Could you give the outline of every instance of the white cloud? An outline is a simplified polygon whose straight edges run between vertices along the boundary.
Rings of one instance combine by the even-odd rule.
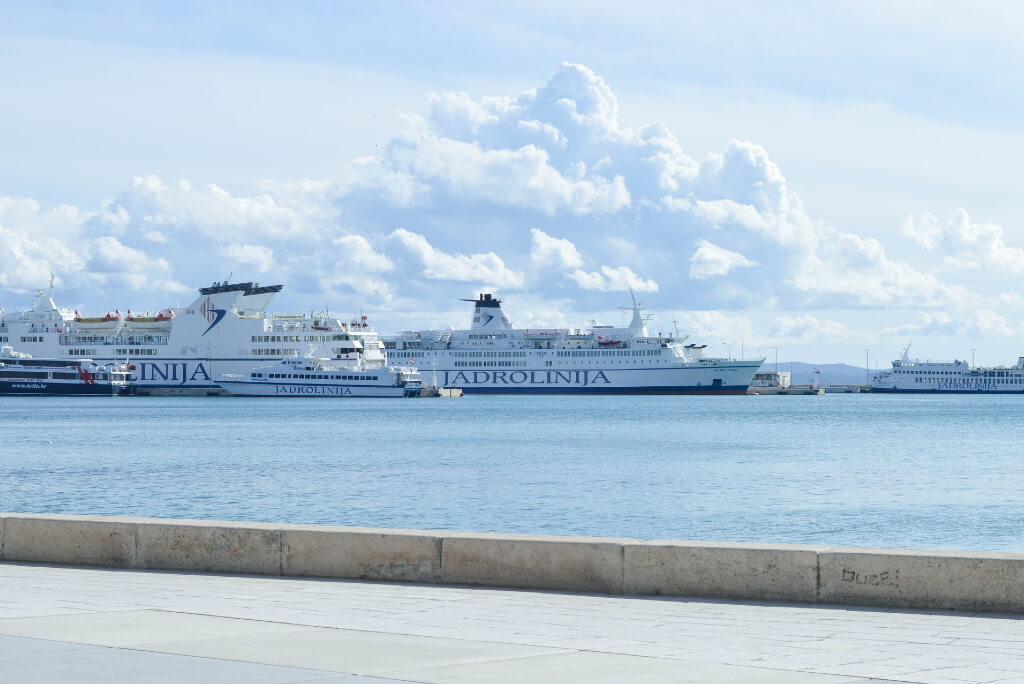
[[[582,266],[583,260],[575,246],[571,241],[550,236],[536,228],[531,228],[531,260],[534,265],[540,267],[551,267],[557,269],[573,269]]]
[[[251,266],[261,273],[265,273],[269,271],[274,262],[274,255],[273,250],[263,246],[244,244],[233,244],[225,247],[221,250],[224,255],[242,264]]]
[[[423,263],[425,267],[422,273],[425,277],[432,279],[485,283],[495,288],[521,288],[525,279],[522,273],[506,268],[502,259],[492,252],[480,254],[466,255],[459,254],[451,255],[432,247],[424,236],[404,229],[397,229],[390,235],[398,240]]]
[[[703,340],[709,344],[738,343],[742,340],[751,340],[755,335],[754,327],[751,320],[745,315],[729,315],[719,311],[698,310],[678,313],[673,318],[675,325],[679,326],[680,332],[690,336],[691,341]],[[723,356],[730,351],[723,347],[708,350],[710,356]],[[739,347],[733,344],[732,353],[738,356],[741,351]]]
[[[921,307],[939,307],[966,301],[966,295],[963,288],[944,284],[933,274],[920,271],[905,262],[890,259],[879,241],[840,231],[828,230],[824,234],[819,254],[804,255],[801,265],[787,278],[794,288],[820,304],[837,303],[844,306],[875,307],[899,305]]]
[[[931,213],[925,213],[916,219],[909,217],[903,222],[903,234],[930,251],[942,253],[945,264],[958,269],[972,269],[993,268],[1012,274],[1024,274],[1024,249],[1008,245],[1005,240],[1003,229],[997,224],[973,222],[965,210],[957,209],[944,222]]]
[[[613,267],[602,265],[599,272],[588,272],[578,269],[569,274],[569,277],[575,281],[581,289],[587,290],[610,291],[625,291],[631,288],[638,292],[658,292],[658,284],[652,279],[645,280],[625,266]]]
[[[333,240],[333,244],[339,247],[338,262],[368,272],[385,272],[393,270],[394,264],[386,255],[375,251],[367,239],[359,235],[343,235]]]
[[[776,318],[771,322],[770,333],[773,338],[780,338],[786,340],[798,340],[804,342],[832,342],[849,338],[855,333],[844,324],[833,320],[824,320],[811,315],[803,315],[801,316],[784,316]]]
[[[422,180],[442,183],[448,191],[461,198],[489,201],[496,205],[537,210],[549,215],[562,211],[578,214],[598,214],[613,213],[630,205],[630,194],[621,175],[609,180],[600,176],[577,179],[566,177],[550,164],[548,151],[531,144],[515,149],[485,149],[475,142],[467,142],[435,137],[422,137],[405,146],[395,145],[391,151],[392,162],[402,171]]]
[[[713,244],[703,239],[697,242],[697,249],[691,257],[689,274],[692,279],[703,279],[713,276],[727,275],[733,268],[755,266],[756,262],[750,260],[741,254]]]
[[[1004,316],[988,309],[977,309],[963,314],[951,315],[946,311],[928,312],[918,312],[915,321],[885,328],[882,332],[885,336],[900,337],[945,336],[964,338],[977,336],[987,338],[998,337],[1016,337],[1024,330],[1024,325],[1017,323],[1017,329],[1012,328]]]

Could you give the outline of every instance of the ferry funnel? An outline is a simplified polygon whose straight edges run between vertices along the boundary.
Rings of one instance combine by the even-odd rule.
[[[501,309],[500,300],[494,297],[489,293],[482,293],[475,299],[465,299],[461,300],[474,303],[474,312],[470,332],[487,332],[503,330],[512,330],[513,326],[510,320]]]

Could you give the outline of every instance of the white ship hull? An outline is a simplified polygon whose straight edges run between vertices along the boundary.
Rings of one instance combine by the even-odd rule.
[[[436,373],[438,386],[462,389],[464,393],[519,394],[744,394],[754,374],[760,366],[760,361],[726,362],[722,366],[627,368],[609,366],[599,367],[574,367],[568,364],[547,367],[538,361],[533,368],[507,369],[475,369],[445,368],[446,364],[439,360]],[[430,379],[432,371],[424,370],[423,376]]]
[[[220,386],[234,396],[243,397],[285,397],[330,398],[400,398],[412,395],[403,387],[362,386],[348,384],[267,382],[263,383],[244,381],[224,381],[219,382]]]

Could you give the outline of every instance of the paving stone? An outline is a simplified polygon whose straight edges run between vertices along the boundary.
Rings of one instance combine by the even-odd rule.
[[[123,676],[104,680],[129,679],[146,658],[125,653],[164,657],[176,680],[232,681],[235,665],[282,668],[282,674],[308,669],[316,681],[353,682],[358,674],[421,682],[558,680],[563,681],[705,681],[852,682],[873,678],[942,683],[1024,680],[1024,621],[1005,615],[859,608],[760,602],[625,597],[488,588],[37,565],[0,562],[0,636],[0,665],[9,657],[19,661],[18,680],[59,681],[61,663],[110,667]],[[60,649],[33,661],[29,648],[45,649],[40,643]],[[262,678],[256,670],[246,681],[293,681]],[[205,663],[212,677],[198,676]],[[32,677],[34,661],[43,678]]]

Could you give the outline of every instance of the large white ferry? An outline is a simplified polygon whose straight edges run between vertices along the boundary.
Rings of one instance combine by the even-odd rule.
[[[480,294],[476,300],[464,300],[474,304],[472,323],[468,330],[423,330],[383,336],[390,362],[401,365],[417,365],[425,379],[440,387],[461,389],[466,393],[705,394],[744,394],[763,360],[735,360],[706,356],[706,345],[684,344],[688,337],[649,335],[644,322],[650,319],[634,296],[631,322],[628,327],[592,325],[591,329],[517,329],[501,309],[500,300],[489,294]]]
[[[909,358],[909,343],[899,359],[893,361],[891,369],[876,373],[872,379],[870,391],[880,393],[962,393],[1015,394],[1024,393],[1024,357],[1020,357],[1013,367],[971,367],[966,360],[940,361],[924,361]]]
[[[276,364],[287,358],[316,355],[373,368],[384,366],[386,359],[379,335],[367,325],[365,316],[346,323],[325,313],[305,315],[267,314],[266,309],[273,297],[282,290],[282,285],[264,286],[250,282],[237,283],[221,282],[199,289],[199,296],[189,306],[164,309],[155,315],[124,313],[117,309],[100,316],[82,316],[76,311],[57,307],[53,299],[53,279],[48,292],[39,289],[30,310],[6,313],[0,308],[0,344],[9,345],[19,352],[47,358],[89,358],[102,366],[130,362],[135,368],[135,384],[138,394],[218,394],[223,392],[213,378],[228,373],[249,374],[254,366]]]

